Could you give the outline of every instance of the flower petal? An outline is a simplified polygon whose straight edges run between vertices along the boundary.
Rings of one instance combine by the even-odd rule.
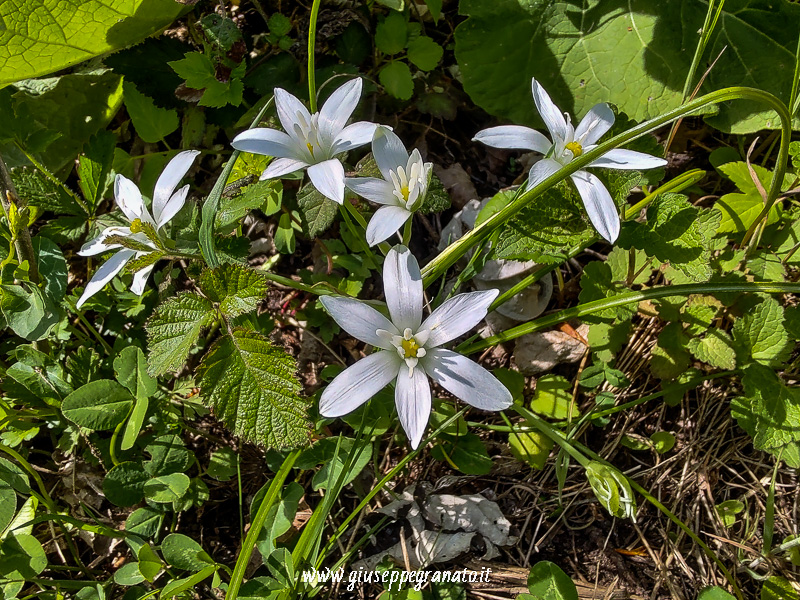
[[[481,131],[476,134],[473,140],[495,148],[529,150],[546,154],[553,145],[551,141],[541,133],[533,129],[522,126],[509,125],[489,128]]]
[[[612,149],[591,163],[588,167],[602,167],[606,168],[628,170],[643,169],[652,169],[666,166],[667,162],[665,159],[630,150],[622,149]]]
[[[560,169],[562,165],[553,159],[544,158],[534,164],[530,169],[526,189],[529,190],[552,175]]]
[[[423,368],[418,365],[410,376],[407,369],[402,367],[397,375],[395,393],[395,402],[400,422],[414,450],[418,447],[426,429],[431,411],[431,391],[427,376]]]
[[[133,281],[130,288],[132,292],[138,295],[142,295],[144,291],[147,280],[151,272],[152,272],[156,264],[153,264],[134,273],[133,277]]]
[[[370,177],[357,177],[355,178],[346,178],[345,183],[348,188],[360,196],[378,204],[391,205],[398,205],[399,201],[393,193],[395,187],[386,180]]]
[[[317,190],[325,196],[341,205],[344,201],[345,176],[344,169],[341,163],[338,159],[330,159],[320,163],[309,166],[307,170],[308,175],[312,183]]]
[[[236,136],[230,144],[237,150],[257,154],[283,158],[293,158],[298,159],[303,155],[302,150],[294,139],[286,133],[275,129],[265,128],[254,128],[245,131]]]
[[[407,328],[417,333],[422,318],[423,294],[423,286],[421,273],[417,260],[405,246],[397,245],[390,250],[385,258],[383,274],[384,291],[387,303],[393,322],[401,333]]]
[[[586,146],[594,144],[613,126],[615,119],[614,113],[607,103],[599,103],[594,106],[583,118],[577,127],[574,134],[575,138],[581,145]]]
[[[332,93],[321,108],[319,114],[319,123],[320,129],[324,136],[331,140],[337,137],[340,132],[344,129],[347,122],[357,107],[362,91],[362,79],[358,77],[340,86],[340,87]]]
[[[287,174],[292,173],[310,166],[306,162],[290,158],[277,158],[269,164],[260,177],[261,180],[272,179],[280,177]]]
[[[127,219],[131,222],[137,219],[141,219],[147,211],[144,204],[140,190],[131,180],[120,174],[115,177],[115,187],[114,191],[116,202],[119,207]]]
[[[372,145],[373,157],[383,176],[388,182],[390,179],[390,171],[396,171],[400,165],[405,169],[409,160],[409,155],[405,147],[399,137],[386,127],[378,126],[375,131],[372,141]]]
[[[345,415],[355,410],[396,378],[402,361],[396,352],[381,350],[361,359],[341,373],[331,382],[323,392],[320,399],[319,412],[324,417],[331,418]]]
[[[560,140],[565,140],[568,136],[568,127],[564,115],[552,101],[550,97],[541,85],[534,79],[532,79],[532,91],[535,104],[539,113],[550,133],[554,143],[556,143]]]
[[[172,196],[161,209],[160,217],[156,217],[156,225],[157,229],[160,228],[171,220],[180,210],[184,206],[190,187],[189,183],[172,195]]]
[[[366,238],[369,246],[372,246],[385,240],[398,231],[405,223],[410,218],[412,213],[403,207],[395,206],[383,206],[373,215],[368,225],[366,232]]]
[[[421,361],[428,375],[436,382],[455,396],[467,403],[480,409],[496,411],[508,408],[513,402],[512,395],[504,385],[488,371],[475,362],[464,356],[449,350],[437,348],[430,350]]]
[[[293,137],[294,129],[294,125],[299,121],[298,116],[305,121],[306,125],[311,123],[311,115],[308,110],[297,97],[286,91],[280,88],[275,88],[274,93],[275,104],[277,113],[283,127],[288,134]]]
[[[578,171],[571,176],[581,197],[590,220],[595,228],[602,237],[612,243],[617,239],[620,229],[620,221],[617,209],[608,191],[600,180],[594,175],[585,171]]]
[[[332,147],[331,154],[334,155],[351,150],[369,143],[373,138],[375,130],[377,126],[375,123],[360,121],[347,126],[335,137]]]
[[[115,235],[129,237],[132,235],[129,227],[124,227],[112,226],[103,230],[100,235],[84,244],[81,248],[78,254],[82,256],[92,256],[103,253],[106,251],[122,247],[118,244],[106,244],[105,240],[109,237]]]
[[[121,249],[100,266],[86,286],[83,293],[75,306],[79,308],[84,304],[87,299],[95,294],[99,291],[120,272],[128,261],[135,255],[135,251],[127,249]]]
[[[191,150],[181,152],[170,160],[157,180],[153,194],[152,211],[157,226],[161,226],[172,218],[180,207],[167,217],[163,217],[165,206],[174,198],[173,193],[182,179],[190,169],[200,151]],[[184,201],[188,190],[188,186],[183,195]]]
[[[318,298],[324,307],[340,327],[356,338],[364,342],[380,348],[395,351],[394,346],[388,341],[380,337],[376,332],[380,329],[388,331],[394,335],[399,335],[400,331],[382,314],[370,306],[356,299],[329,295]]]
[[[435,347],[454,339],[470,330],[486,317],[489,307],[499,294],[499,289],[484,290],[459,294],[449,299],[431,313],[421,326],[420,331],[430,331],[430,336],[426,344],[427,348]]]

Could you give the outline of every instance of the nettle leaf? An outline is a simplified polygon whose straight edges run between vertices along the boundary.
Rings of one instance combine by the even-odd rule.
[[[717,232],[731,234],[744,233],[753,223],[763,208],[764,202],[751,176],[746,162],[738,161],[720,165],[717,169],[734,182],[741,193],[730,193],[723,196],[715,203],[715,207],[722,213],[721,221]],[[751,165],[765,190],[769,188],[772,177],[772,172],[758,165]],[[768,223],[771,224],[778,220],[778,206],[777,202],[768,213]]]
[[[756,362],[765,365],[779,367],[788,359],[792,346],[784,324],[784,310],[780,303],[773,298],[767,297],[736,321],[733,328],[734,338],[741,349]]]
[[[458,10],[468,18],[455,29],[455,50],[465,89],[475,103],[494,115],[519,123],[534,124],[536,119],[530,84],[532,76],[538,79],[560,107],[582,117],[595,103],[611,101],[640,122],[680,106],[685,75],[689,70],[692,57],[684,48],[696,46],[697,31],[703,26],[707,5],[685,0],[667,0],[660,2],[611,0],[579,9],[571,2],[537,2],[462,0]],[[700,93],[743,84],[768,91],[782,98],[789,97],[800,18],[800,6],[786,1],[746,0],[724,7],[701,60],[708,65],[719,55],[719,59],[706,78]],[[726,132],[748,133],[779,126],[776,114],[752,102],[738,102],[719,107],[719,112],[706,119],[714,126]]]
[[[310,430],[305,401],[298,395],[301,387],[296,377],[296,361],[284,351],[272,345],[267,338],[256,332],[238,328],[231,333],[217,340],[203,359],[198,370],[198,377],[203,397],[213,408],[217,416],[237,435],[248,441],[276,448],[297,447],[307,444]]]
[[[85,218],[86,214],[69,191],[64,185],[55,182],[41,171],[30,167],[14,167],[10,172],[18,194],[21,198],[25,198],[28,204],[57,214],[80,215],[85,227]]]
[[[210,301],[194,293],[185,292],[159,305],[146,324],[149,352],[148,358],[149,372],[154,376],[176,371],[182,367],[204,328],[209,327],[215,319],[215,313]]]
[[[751,435],[755,447],[781,457],[789,465],[794,468],[800,468],[800,391],[796,387],[788,388],[770,368],[757,364],[750,364],[745,370],[742,379],[745,395],[731,400],[732,414],[740,426]]]
[[[139,92],[131,82],[125,82],[123,86],[125,104],[137,133],[145,142],[154,143],[161,141],[168,135],[178,129],[179,123],[177,110],[157,107],[152,99]]]
[[[282,184],[279,180],[257,181],[257,182],[242,188],[241,192],[232,198],[223,198],[215,219],[215,226],[220,233],[225,234],[233,230],[245,215],[252,210],[261,210],[267,216],[274,214],[280,209],[282,200]]]
[[[314,238],[325,232],[333,223],[338,212],[338,204],[326,197],[309,184],[299,191],[297,197],[298,206],[304,218],[304,223],[307,229],[309,237]]]
[[[110,52],[132,45],[169,25],[180,13],[182,6],[170,0],[116,0],[112,2],[97,0],[43,0],[32,4],[23,0],[11,0],[0,4],[0,22],[4,23],[0,38],[0,87],[19,80],[41,76]]]
[[[717,209],[697,208],[691,205],[685,196],[677,194],[665,194],[656,198],[648,207],[646,223],[628,222],[623,225],[618,244],[622,248],[635,248],[643,250],[650,256],[655,256],[659,261],[668,263],[693,281],[706,281],[713,275],[710,264],[714,236],[718,227],[721,215]]]
[[[733,343],[729,335],[723,331],[718,329],[712,329],[702,338],[693,338],[689,340],[687,348],[697,359],[718,368],[730,370],[735,368],[736,364],[736,353],[733,347]]]
[[[225,264],[214,269],[205,271],[200,275],[199,285],[202,291],[209,300],[218,304],[221,312],[226,316],[232,318],[255,310],[259,302],[264,299],[268,290],[268,283],[261,273],[245,266],[237,264]]]

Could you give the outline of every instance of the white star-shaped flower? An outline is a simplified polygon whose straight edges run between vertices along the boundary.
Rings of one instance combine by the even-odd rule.
[[[410,156],[399,137],[386,127],[378,126],[372,141],[373,157],[384,179],[368,177],[358,178],[346,178],[346,186],[359,195],[373,202],[383,205],[373,216],[368,225],[366,233],[368,244],[372,246],[385,240],[400,229],[422,203],[426,195],[431,175],[432,163],[425,163],[418,150],[414,149]]]
[[[261,179],[272,179],[306,168],[310,181],[320,193],[342,205],[344,201],[345,177],[343,166],[336,155],[369,143],[372,139],[376,125],[369,122],[358,122],[346,126],[360,99],[362,88],[362,79],[356,78],[339,87],[326,101],[319,112],[312,115],[299,99],[283,89],[276,88],[274,93],[277,115],[286,132],[268,128],[256,128],[245,131],[234,138],[232,145],[236,150],[276,157],[262,174]]]
[[[130,180],[119,174],[115,177],[114,190],[116,203],[131,224],[140,227],[144,224],[151,225],[158,235],[161,228],[175,216],[185,203],[190,186],[188,184],[176,191],[174,190],[191,167],[199,151],[185,151],[176,155],[166,166],[156,183],[152,201],[152,216],[145,205],[139,188]],[[131,231],[131,227],[121,227],[113,226],[107,228],[96,238],[86,243],[78,253],[83,256],[92,256],[116,249],[119,250],[101,266],[87,284],[84,291],[77,304],[78,309],[87,299],[99,291],[120,272],[129,261],[149,253],[149,251],[130,249],[120,244],[106,241],[111,237],[128,238],[139,246],[147,246],[154,251],[158,249],[145,233]],[[134,274],[131,290],[138,295],[143,293],[146,281],[155,265],[152,264],[138,271]]]
[[[331,418],[345,415],[355,410],[391,382],[395,382],[395,402],[400,420],[413,448],[417,448],[425,431],[431,410],[431,391],[428,377],[462,400],[480,409],[496,411],[508,408],[512,403],[512,396],[505,386],[489,372],[473,361],[453,351],[441,348],[443,344],[469,331],[485,317],[489,307],[498,294],[498,289],[459,294],[446,301],[423,321],[422,317],[424,300],[422,279],[418,262],[405,246],[395,246],[386,256],[383,277],[385,294],[391,320],[361,301],[347,297],[324,296],[319,299],[340,327],[358,339],[375,347],[376,351],[355,363],[337,376],[322,393],[319,410],[322,416]]]
[[[615,117],[607,103],[600,103],[594,106],[575,129],[568,114],[561,112],[541,85],[533,78],[532,83],[533,98],[537,109],[551,135],[552,141],[536,130],[521,126],[502,126],[490,128],[480,132],[472,139],[493,147],[508,149],[523,149],[542,153],[545,157],[533,165],[529,173],[527,189],[530,189],[582,154],[596,147],[598,141],[613,125]],[[570,175],[582,199],[591,222],[602,237],[612,243],[617,239],[620,229],[620,221],[616,206],[609,192],[597,176],[584,170],[580,170]],[[587,166],[615,169],[649,169],[666,166],[667,162],[663,159],[635,151],[613,148]]]

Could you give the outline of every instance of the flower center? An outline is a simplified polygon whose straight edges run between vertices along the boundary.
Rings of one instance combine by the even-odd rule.
[[[573,155],[573,157],[578,157],[583,153],[583,149],[581,144],[575,141],[565,144],[565,148],[570,151]]]
[[[409,189],[408,185],[407,185],[400,187],[400,192],[402,196],[404,201],[407,202],[409,197]]]
[[[406,340],[404,338],[401,342],[401,346],[403,350],[404,354],[404,358],[418,358],[418,352],[421,347],[414,338]]]
[[[313,159],[314,157],[314,147],[311,143],[307,143],[307,147],[312,157]]]

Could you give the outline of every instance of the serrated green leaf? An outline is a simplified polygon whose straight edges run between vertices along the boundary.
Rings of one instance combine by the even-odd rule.
[[[784,325],[784,315],[782,305],[775,298],[767,297],[736,321],[733,330],[734,339],[753,360],[761,364],[780,367],[787,358],[791,349],[791,344]]]
[[[236,24],[232,19],[224,17],[215,13],[210,13],[202,18],[200,22],[204,32],[211,42],[213,42],[226,52],[232,48],[233,44],[242,39],[242,35]]]
[[[734,349],[732,340],[728,334],[721,330],[717,329],[710,329],[703,338],[693,338],[689,340],[687,348],[697,359],[710,365],[722,369],[731,370],[736,367],[736,354]]]
[[[382,52],[391,55],[399,53],[405,48],[408,41],[408,30],[406,20],[403,14],[396,12],[391,12],[382,20],[378,24],[375,31],[375,43],[378,49]]]
[[[268,290],[268,282],[258,271],[238,264],[225,264],[211,270],[206,270],[200,275],[199,285],[205,296],[211,301],[219,305],[219,308],[224,315],[231,318],[253,311],[265,297]]]
[[[785,281],[786,270],[782,261],[777,255],[765,250],[759,250],[755,252],[747,263],[747,270],[759,281],[772,281],[781,282]]]
[[[685,50],[695,46],[706,15],[707,4],[678,0],[659,2],[613,0],[577,9],[573,3],[462,0],[458,11],[468,18],[455,29],[456,55],[466,91],[474,102],[492,114],[517,123],[533,125],[536,119],[530,84],[535,76],[563,110],[572,109],[578,118],[586,114],[595,103],[611,101],[639,122],[678,107],[693,54]],[[780,98],[789,97],[797,31],[800,27],[800,7],[793,3],[750,0],[724,6],[700,61],[705,65],[719,58],[705,79],[700,94],[740,84],[772,92]],[[752,102],[738,102],[719,107],[719,112],[706,120],[725,132],[746,133],[779,126],[776,114]]]
[[[266,180],[257,182],[242,188],[241,192],[232,198],[223,198],[215,219],[215,227],[223,234],[228,233],[234,226],[238,225],[241,219],[252,210],[260,210],[269,216],[277,212],[281,207],[283,189],[280,180]]]
[[[396,61],[390,63],[383,67],[379,73],[379,80],[381,84],[385,89],[387,93],[401,100],[407,100],[412,97],[414,86],[412,76],[409,68],[406,63]]]
[[[309,237],[314,238],[325,232],[333,223],[338,212],[338,204],[326,197],[309,184],[299,191],[297,197],[297,201],[300,211],[304,217],[304,221]]]
[[[721,216],[718,210],[698,208],[691,205],[686,197],[678,194],[664,194],[656,198],[647,209],[647,223],[628,222],[623,226],[618,243],[623,248],[637,248],[680,271],[692,281],[707,281],[711,276],[711,252],[713,248],[713,241]]]
[[[180,13],[182,6],[170,0],[117,0],[106,2],[99,0],[64,1],[58,0],[44,0],[33,5],[21,0],[12,0],[0,4],[0,22],[4,23],[0,36],[0,87],[19,80],[41,76],[136,43],[170,24]]]
[[[298,395],[301,387],[296,378],[296,362],[284,351],[275,347],[263,336],[256,332],[243,329],[234,329],[231,335],[226,335],[216,342],[204,357],[198,370],[199,382],[204,400],[210,404],[218,417],[237,435],[246,440],[275,448],[304,446],[308,441],[310,425],[307,419],[305,403]]]
[[[84,147],[83,153],[78,157],[77,173],[79,177],[79,184],[84,197],[87,203],[94,210],[105,196],[105,194],[111,183],[111,175],[116,139],[114,134],[106,130],[101,130],[91,137]]]
[[[161,141],[168,135],[178,129],[179,125],[178,115],[176,109],[168,109],[157,107],[152,99],[140,93],[132,83],[126,81],[123,86],[125,104],[137,133],[145,142],[154,143]]]
[[[444,51],[441,46],[428,36],[419,36],[410,42],[408,46],[408,60],[423,71],[431,71],[436,67],[442,58]]]
[[[281,13],[275,13],[268,19],[268,26],[270,33],[271,33],[279,37],[287,35],[291,31],[292,25],[290,19]]]
[[[197,341],[203,329],[210,326],[215,317],[211,302],[193,293],[185,292],[159,305],[146,324],[149,352],[148,357],[149,371],[153,376],[180,369]]]
[[[80,215],[83,223],[85,224],[86,214],[63,184],[56,183],[39,170],[31,167],[16,167],[11,170],[11,176],[17,190],[18,195],[23,198],[31,205],[57,214]]]
[[[182,78],[186,81],[187,87],[200,90],[204,89],[215,81],[215,68],[209,57],[202,53],[198,52],[186,53],[185,58],[168,63],[171,68]]]

